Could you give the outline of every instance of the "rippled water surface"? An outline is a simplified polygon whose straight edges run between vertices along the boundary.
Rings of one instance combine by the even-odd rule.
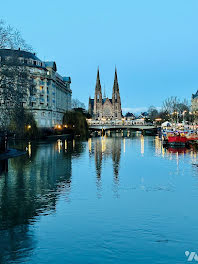
[[[185,255],[186,251],[198,252],[198,172],[196,151],[192,149],[163,149],[159,137],[144,137],[140,135],[130,137],[112,137],[92,138],[87,142],[73,141],[69,142],[61,141],[50,143],[23,143],[20,148],[27,149],[27,155],[0,162],[0,263],[53,263],[83,264],[130,263],[189,263]]]

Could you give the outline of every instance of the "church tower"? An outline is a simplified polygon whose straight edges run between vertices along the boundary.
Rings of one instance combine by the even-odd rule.
[[[97,76],[97,77],[95,89],[94,106],[94,116],[97,120],[98,119],[102,118],[102,96],[101,85],[100,80],[99,69],[98,67]]]
[[[115,67],[115,73],[113,89],[112,97],[113,113],[113,118],[116,119],[120,119],[122,118],[121,103],[119,88],[118,80],[117,75],[117,70]]]

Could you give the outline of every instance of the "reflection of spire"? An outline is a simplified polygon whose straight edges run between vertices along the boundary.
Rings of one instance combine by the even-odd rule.
[[[112,149],[112,156],[113,164],[114,174],[114,178],[116,182],[118,181],[119,167],[121,152],[121,139],[115,139],[113,140]]]
[[[95,146],[95,163],[96,167],[97,179],[100,180],[101,176],[102,160],[102,149],[101,142],[98,140],[97,139]]]
[[[96,184],[98,193],[97,194],[99,199],[101,196],[101,178],[102,162],[102,149],[101,142],[98,140],[96,140],[95,147],[95,159],[96,173],[97,179]]]

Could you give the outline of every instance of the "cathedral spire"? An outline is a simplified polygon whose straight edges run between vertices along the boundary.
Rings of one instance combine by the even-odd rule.
[[[99,71],[99,67],[98,65],[97,74],[96,85],[95,90],[97,91],[101,91],[100,77]]]
[[[117,74],[117,69],[115,66],[115,74],[114,79],[113,92],[118,91],[119,91],[118,79]]]
[[[99,71],[99,67],[98,65],[97,74],[97,80],[100,80]]]
[[[118,82],[117,75],[117,69],[115,65],[115,76],[114,81]]]

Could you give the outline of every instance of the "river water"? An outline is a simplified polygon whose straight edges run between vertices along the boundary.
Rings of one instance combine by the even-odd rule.
[[[197,154],[196,150],[183,148],[177,149],[164,149],[158,137],[145,137],[139,134],[134,134],[127,137],[116,135],[112,137],[101,137],[89,139],[88,142],[76,141],[66,142],[66,141],[31,143],[24,143],[20,144],[21,149],[27,149],[27,155],[0,162],[0,263],[49,263],[85,264],[128,263],[187,263],[191,253],[192,262],[196,261],[196,253],[190,252],[198,252],[198,179]]]

